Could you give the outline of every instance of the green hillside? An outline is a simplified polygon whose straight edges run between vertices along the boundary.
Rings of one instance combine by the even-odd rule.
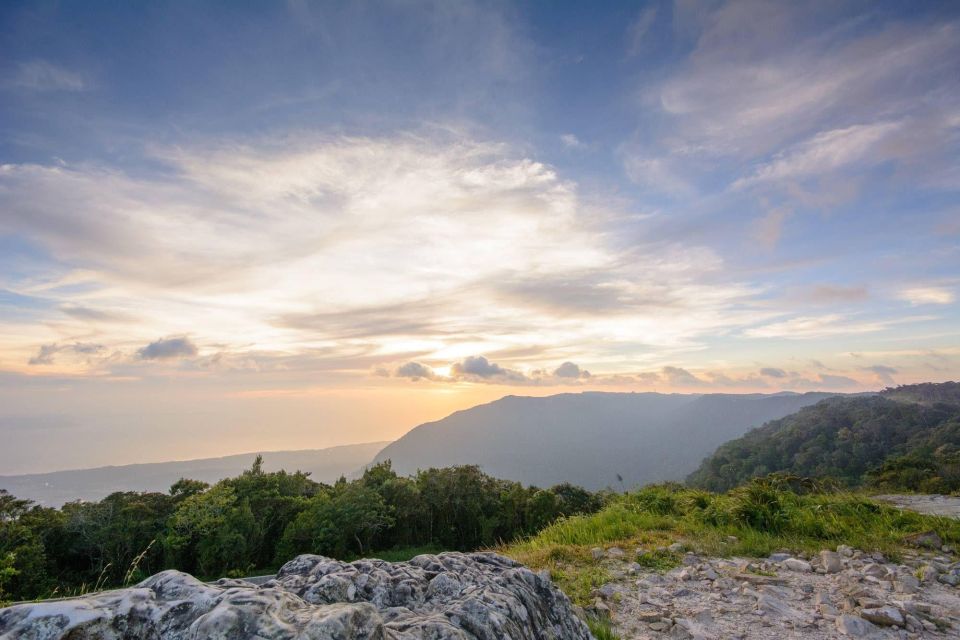
[[[949,382],[896,387],[872,396],[839,397],[827,399],[781,419],[775,420],[719,447],[687,480],[690,485],[715,491],[726,491],[752,478],[776,472],[805,477],[834,478],[846,486],[870,485],[880,489],[947,493],[960,491],[960,383]]]

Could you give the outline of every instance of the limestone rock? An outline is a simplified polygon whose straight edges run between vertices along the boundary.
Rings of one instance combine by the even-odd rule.
[[[20,605],[0,610],[0,638],[99,640],[146,638],[165,640],[248,640],[267,638],[275,640],[466,640],[470,638],[529,640],[591,640],[588,628],[574,613],[568,598],[547,580],[513,561],[492,553],[446,553],[438,555],[422,555],[400,564],[368,559],[346,563],[319,556],[301,555],[283,566],[275,579],[258,586],[240,581],[226,581],[210,585],[178,571],[164,571],[131,588],[92,594],[75,599]]]

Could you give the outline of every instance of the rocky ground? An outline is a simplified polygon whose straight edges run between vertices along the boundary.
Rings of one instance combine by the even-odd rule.
[[[960,496],[951,496],[935,494],[893,494],[874,496],[874,499],[892,504],[901,508],[932,515],[940,515],[949,517],[960,518]]]
[[[682,556],[682,565],[663,574],[643,567],[629,551],[617,548],[593,551],[616,579],[597,590],[593,610],[610,617],[616,631],[624,640],[655,639],[724,639],[929,638],[960,638],[960,563],[950,547],[941,547],[935,536],[918,539],[918,544],[932,546],[907,553],[897,564],[878,554],[869,554],[842,546],[835,550],[825,550],[811,559],[781,553],[763,560],[707,558],[688,553]],[[670,550],[683,553],[679,543]]]

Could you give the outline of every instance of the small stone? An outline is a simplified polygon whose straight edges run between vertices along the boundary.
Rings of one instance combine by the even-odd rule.
[[[659,621],[655,622],[651,622],[648,626],[652,631],[658,632],[662,632],[666,631],[670,628],[670,624],[665,622]]]
[[[916,576],[909,574],[902,574],[894,582],[895,589],[900,593],[909,594],[917,593],[919,591],[920,581]]]
[[[591,555],[595,561],[601,559],[606,555],[603,549],[599,547],[595,547],[590,550]]]
[[[836,550],[841,556],[846,557],[852,557],[854,551],[852,547],[845,545],[838,545]]]
[[[617,547],[612,547],[606,551],[607,555],[612,558],[617,558],[617,559],[625,557],[625,552],[621,548]]]
[[[668,546],[667,550],[673,553],[678,553],[682,551],[684,547],[680,542],[674,543]]]
[[[780,563],[792,558],[791,554],[787,553],[773,553],[768,558],[770,562]]]

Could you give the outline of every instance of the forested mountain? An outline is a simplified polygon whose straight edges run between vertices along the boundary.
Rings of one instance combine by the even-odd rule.
[[[409,474],[425,468],[475,463],[490,475],[545,487],[567,481],[590,489],[630,487],[650,482],[681,480],[718,446],[769,420],[787,415],[829,396],[823,393],[761,395],[706,394],[610,393],[591,392],[540,397],[507,396],[499,400],[453,414],[437,422],[421,425],[381,451],[375,461],[391,460],[398,473]]]
[[[728,490],[750,478],[776,472],[812,477],[834,477],[850,487],[866,483],[878,488],[940,492],[960,491],[960,384],[923,384],[887,389],[875,396],[843,397],[831,398],[769,423],[719,447],[687,480],[693,485],[716,491]]]
[[[105,467],[11,476],[0,476],[0,488],[20,498],[27,499],[42,505],[56,507],[73,500],[100,500],[112,493],[120,491],[165,491],[180,478],[189,478],[212,484],[222,479],[236,476],[248,467],[255,454],[240,454],[225,457]],[[387,443],[378,442],[309,450],[267,452],[263,454],[263,468],[267,471],[306,471],[314,481],[331,483],[341,476],[353,473],[371,460]]]

